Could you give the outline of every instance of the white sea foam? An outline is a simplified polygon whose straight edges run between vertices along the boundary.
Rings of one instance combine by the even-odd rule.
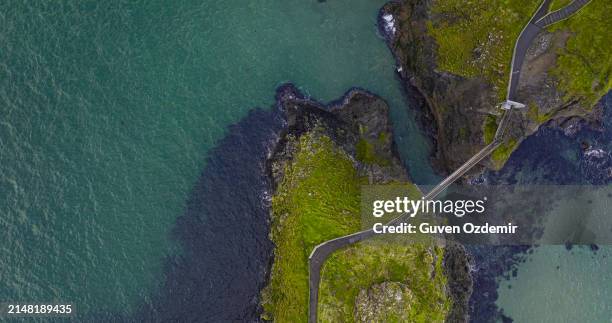
[[[385,23],[384,27],[386,32],[392,35],[395,35],[396,31],[395,20],[393,16],[393,15],[386,13],[388,14],[384,14],[382,17],[385,22]]]
[[[607,154],[607,152],[602,149],[590,149],[584,152],[587,157],[604,158]]]

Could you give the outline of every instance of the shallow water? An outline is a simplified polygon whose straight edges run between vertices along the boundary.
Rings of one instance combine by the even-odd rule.
[[[518,322],[609,322],[612,314],[612,308],[610,302],[612,298],[612,292],[609,287],[612,283],[612,248],[608,246],[602,247],[595,253],[587,247],[573,247],[570,252],[563,246],[544,246],[537,249],[518,266],[517,276],[500,282],[498,304],[506,315]]]

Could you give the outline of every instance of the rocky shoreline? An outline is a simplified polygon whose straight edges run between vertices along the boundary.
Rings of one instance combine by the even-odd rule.
[[[447,317],[446,322],[469,322],[469,301],[471,297],[473,289],[473,278],[470,271],[470,258],[464,246],[454,243],[446,245],[443,263],[447,281],[448,294],[453,300],[451,309]]]
[[[400,162],[398,153],[392,136],[388,136],[375,153],[380,156],[391,161],[391,165],[386,167],[374,164],[366,165],[358,161],[356,148],[361,135],[374,140],[377,133],[385,133],[392,134],[392,126],[388,116],[388,108],[383,99],[365,90],[358,88],[351,88],[340,98],[327,104],[323,104],[305,97],[293,84],[284,84],[277,89],[276,98],[276,105],[285,115],[286,124],[281,133],[278,141],[266,164],[266,168],[275,190],[283,176],[282,169],[284,164],[292,158],[292,148],[288,138],[296,138],[305,132],[312,131],[315,127],[323,125],[321,130],[354,159],[361,174],[368,174],[372,181],[379,183],[385,183],[391,180],[408,180],[407,172]],[[360,133],[364,128],[366,133]]]

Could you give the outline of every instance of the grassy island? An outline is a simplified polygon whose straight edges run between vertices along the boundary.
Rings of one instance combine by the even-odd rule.
[[[272,198],[272,219],[271,238],[275,245],[274,262],[269,283],[262,294],[264,318],[280,322],[306,322],[308,309],[308,256],[314,246],[325,241],[360,230],[360,188],[368,179],[359,175],[356,166],[356,161],[323,132],[315,130],[304,134],[297,138],[291,136],[287,138],[293,148],[292,158],[285,166],[283,179]],[[319,308],[319,320],[323,322],[355,322],[360,313],[364,319],[391,322],[398,321],[430,322],[443,321],[450,307],[450,303],[445,294],[446,279],[442,272],[442,249],[421,245],[406,245],[370,242],[363,242],[337,252],[326,261],[322,271]],[[357,148],[357,154],[367,162],[382,162],[370,152],[374,150],[362,139]],[[376,307],[387,302],[397,302],[398,297],[404,301],[396,304],[397,311],[383,311],[377,314]],[[362,313],[367,308],[374,317]]]

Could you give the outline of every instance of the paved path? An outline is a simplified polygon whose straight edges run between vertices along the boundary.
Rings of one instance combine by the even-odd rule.
[[[568,5],[562,8],[547,14],[547,15],[536,21],[535,23],[538,27],[543,28],[550,25],[562,20],[566,19],[577,12],[592,0],[574,0]]]
[[[513,53],[507,96],[507,100],[514,100],[522,65],[526,52],[530,45],[542,28],[561,20],[565,19],[586,5],[591,0],[574,0],[566,7],[547,14],[551,0],[544,0],[534,14],[517,39]],[[309,323],[317,323],[317,313],[319,288],[321,268],[328,257],[337,250],[360,241],[365,240],[375,235],[373,229],[369,229],[327,241],[314,247],[309,257]],[[504,134],[514,109],[504,111],[493,141],[482,149],[425,195],[424,199],[433,199],[482,160],[493,152],[503,141]],[[406,215],[402,215],[389,222],[390,225],[401,221]]]
[[[521,69],[524,61],[525,55],[532,42],[540,31],[544,28],[559,21],[566,19],[578,11],[591,1],[589,0],[575,0],[565,7],[547,14],[551,0],[544,0],[532,17],[522,30],[515,44],[511,65],[511,70],[506,99],[516,101],[516,90],[518,86]]]
[[[534,24],[538,20],[545,16],[548,10],[551,0],[544,0],[538,8],[532,17],[523,29],[516,40],[511,63],[510,75],[508,85],[506,100],[515,100],[516,91],[518,84],[521,70],[526,53],[530,45],[542,28]]]

